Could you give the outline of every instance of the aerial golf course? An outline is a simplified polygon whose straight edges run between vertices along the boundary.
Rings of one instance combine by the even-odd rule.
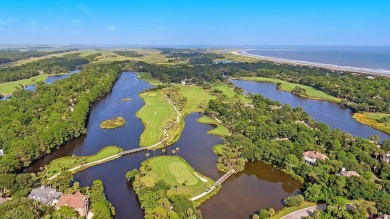
[[[202,175],[194,170],[185,160],[180,157],[176,156],[160,156],[149,159],[145,163],[149,168],[141,178],[140,180],[145,183],[145,185],[152,188],[157,181],[162,180],[171,185],[171,189],[168,192],[168,194],[176,194],[176,193],[189,195],[191,197],[198,195],[205,191],[213,185],[214,181],[207,177]]]

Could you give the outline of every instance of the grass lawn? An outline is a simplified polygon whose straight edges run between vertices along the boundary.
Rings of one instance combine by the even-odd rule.
[[[117,118],[109,120],[107,120],[103,121],[100,125],[100,128],[105,129],[112,129],[120,127],[125,125],[126,123],[126,122],[123,117],[117,117]]]
[[[62,168],[62,170],[67,170],[80,165],[100,160],[111,156],[119,153],[123,151],[123,149],[115,146],[107,146],[97,153],[97,154],[89,156],[70,156],[58,158],[50,162],[48,172],[47,174],[49,177],[60,172]]]
[[[177,84],[173,85],[180,88],[180,92],[183,96],[187,98],[187,103],[183,111],[185,115],[190,113],[197,112],[203,112],[204,108],[198,106],[202,106],[207,107],[208,103],[210,99],[215,99],[215,97],[210,94],[201,87],[197,86],[186,86]]]
[[[164,130],[168,123],[176,118],[177,114],[172,105],[169,104],[168,99],[164,95],[164,90],[159,90],[157,91],[151,91],[140,94],[145,101],[145,105],[138,111],[136,115],[142,120],[145,126],[144,132],[142,133],[140,142],[141,146],[150,146],[155,144],[159,142],[164,136],[163,130]]]
[[[242,102],[246,103],[250,103],[252,102],[251,99],[250,99],[243,95],[239,95],[225,83],[221,82],[222,81],[217,81],[214,86],[215,89],[221,90],[224,94],[230,98],[234,97],[234,96],[238,95],[238,96]]]
[[[161,82],[154,78],[152,76],[149,72],[139,72],[138,74],[140,78],[141,79],[146,81],[151,84],[156,86],[160,84],[161,84]]]
[[[208,134],[216,135],[221,136],[226,136],[230,135],[229,129],[226,127],[222,125],[217,121],[214,119],[207,116],[203,116],[197,120],[199,123],[206,124],[211,124],[216,126],[217,127],[213,129],[209,131],[208,130]]]
[[[327,94],[312,87],[299,84],[292,83],[277,79],[262,77],[243,77],[239,79],[254,81],[264,82],[268,82],[276,84],[278,83],[282,83],[282,84],[279,89],[283,91],[291,92],[296,86],[300,87],[305,89],[307,94],[307,98],[313,99],[324,100],[333,102],[337,102],[337,103],[341,101],[341,99],[331,96]]]
[[[383,118],[384,117],[389,117],[390,115],[390,114],[380,113],[373,113],[365,112],[363,113],[355,113],[353,116],[354,119],[359,122],[363,124],[367,125],[384,132],[388,134],[390,134],[390,123],[381,123],[376,120]]]
[[[177,192],[181,194],[187,194],[191,197],[198,195],[205,191],[214,184],[214,181],[209,178],[202,175],[194,170],[185,160],[180,157],[176,156],[158,156],[151,159],[147,161],[150,168],[146,173],[141,179],[145,184],[147,186],[152,187],[157,181],[162,180],[173,187],[168,191],[168,194],[176,194],[176,190],[175,186],[177,185]]]
[[[20,85],[26,86],[27,85],[34,84],[41,81],[45,81],[48,77],[50,75],[45,74],[41,74],[27,79],[18,80],[16,81],[8,82],[1,84],[0,85],[0,93],[4,95],[8,94],[12,94],[16,89],[14,88],[19,87],[20,87]]]
[[[225,149],[225,145],[221,144],[216,144],[218,145],[214,145],[213,148],[214,153],[218,155],[222,155],[223,154]]]

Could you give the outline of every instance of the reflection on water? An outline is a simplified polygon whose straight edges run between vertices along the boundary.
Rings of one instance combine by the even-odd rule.
[[[231,80],[235,85],[241,87],[247,92],[255,94],[262,94],[264,97],[276,100],[283,104],[288,104],[293,107],[301,107],[313,118],[317,121],[327,124],[331,129],[339,129],[358,137],[367,138],[370,136],[377,135],[383,140],[390,138],[387,134],[358,122],[353,119],[353,111],[346,107],[341,106],[340,104],[324,101],[301,98],[288,92],[278,90],[273,83],[236,80]]]

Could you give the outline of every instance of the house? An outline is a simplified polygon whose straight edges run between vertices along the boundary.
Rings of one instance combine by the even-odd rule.
[[[375,218],[377,219],[390,219],[390,216],[386,214],[384,215],[382,215]]]
[[[255,108],[253,104],[249,104],[245,103],[244,106],[246,108],[250,108],[254,109]]]
[[[186,79],[188,78],[181,80],[181,84],[184,85],[192,85],[192,79],[194,78]]]
[[[29,199],[37,200],[37,201],[41,202],[46,205],[53,205],[57,203],[58,201],[58,200],[62,194],[61,192],[57,192],[55,189],[48,187],[46,187],[42,186],[42,187],[34,189],[31,192],[28,196]]]
[[[86,216],[88,212],[89,203],[89,199],[88,196],[84,195],[83,195],[79,192],[75,193],[77,194],[63,194],[58,201],[59,202],[55,205],[57,209],[61,207],[62,206],[66,206],[70,207],[74,209],[78,212],[80,216]]]
[[[305,162],[309,164],[310,165],[312,165],[316,163],[317,159],[320,160],[324,161],[325,160],[329,158],[325,155],[319,152],[313,151],[307,151],[303,153],[304,158]]]
[[[4,152],[4,150],[2,149],[0,149],[0,157],[5,155]]]
[[[388,151],[383,157],[383,161],[387,163],[388,164],[390,164],[390,151]]]
[[[356,171],[346,171],[345,167],[344,169],[343,167],[342,170],[340,173],[341,176],[348,177],[357,176],[355,177],[360,177],[360,173],[359,175]]]

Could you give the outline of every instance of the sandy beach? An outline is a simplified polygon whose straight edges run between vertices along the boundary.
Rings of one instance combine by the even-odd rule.
[[[390,77],[390,70],[378,69],[361,68],[357,67],[346,66],[342,66],[330,64],[319,63],[304,61],[279,58],[264,56],[251,54],[247,52],[251,50],[239,50],[237,51],[233,51],[232,54],[237,55],[246,56],[248,57],[257,58],[277,63],[281,63],[293,65],[297,65],[308,66],[324,68],[332,70],[353,72],[365,74],[369,74],[383,76]]]

